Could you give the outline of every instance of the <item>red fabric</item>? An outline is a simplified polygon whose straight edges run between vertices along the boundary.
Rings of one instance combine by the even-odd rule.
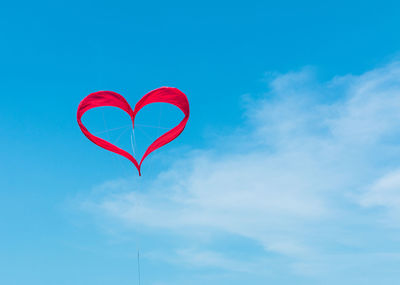
[[[184,129],[189,118],[189,103],[186,95],[177,88],[167,87],[161,87],[150,92],[142,97],[133,110],[123,96],[117,93],[110,91],[100,91],[90,94],[81,101],[78,107],[77,114],[77,120],[81,130],[88,139],[99,146],[103,148],[128,158],[136,167],[140,177],[141,173],[140,169],[143,161],[150,153],[175,139]],[[152,103],[168,103],[177,107],[183,112],[185,116],[181,122],[176,126],[155,140],[147,149],[139,164],[131,154],[120,148],[90,133],[81,121],[83,114],[90,109],[98,107],[110,106],[119,108],[126,112],[131,118],[132,122],[132,126],[134,129],[134,122],[136,114],[145,106]]]

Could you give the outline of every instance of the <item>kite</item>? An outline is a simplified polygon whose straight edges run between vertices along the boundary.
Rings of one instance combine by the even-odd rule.
[[[140,177],[141,175],[141,166],[143,161],[150,153],[167,144],[179,136],[184,129],[189,118],[189,103],[186,95],[177,88],[167,87],[162,87],[149,92],[140,99],[133,110],[129,104],[123,96],[113,91],[100,91],[92,93],[85,97],[79,104],[77,112],[77,121],[80,128],[84,135],[91,141],[97,145],[107,150],[123,156],[131,161],[136,167]],[[152,103],[166,103],[171,104],[179,108],[183,112],[184,117],[180,123],[173,128],[162,135],[153,142],[147,149],[141,159],[140,163],[129,153],[113,144],[90,133],[84,125],[81,120],[84,113],[89,110],[98,107],[110,106],[119,108],[126,112],[131,118],[133,129],[134,127],[136,114],[145,106]]]

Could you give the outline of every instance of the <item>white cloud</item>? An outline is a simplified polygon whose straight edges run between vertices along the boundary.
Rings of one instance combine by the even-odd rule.
[[[394,63],[358,76],[338,77],[322,84],[316,80],[312,69],[308,68],[298,72],[275,76],[269,83],[269,91],[258,99],[246,97],[246,121],[235,134],[221,135],[213,149],[193,150],[169,169],[159,174],[158,178],[139,192],[124,179],[104,184],[98,187],[105,193],[100,199],[85,201],[85,209],[120,220],[128,227],[142,226],[153,229],[163,229],[180,236],[207,234],[211,236],[220,233],[244,237],[262,246],[266,252],[273,252],[292,258],[296,265],[297,271],[305,266],[306,262],[326,253],[332,245],[358,246],[351,239],[359,239],[359,234],[351,228],[360,221],[360,209],[358,202],[365,206],[381,206],[396,210],[400,204],[400,171],[392,172],[400,163],[399,133],[400,129],[400,63]],[[182,259],[215,266],[244,267],[216,253],[183,250],[180,255]],[[362,225],[377,226],[362,220]],[[368,249],[368,240],[361,245]],[[113,190],[112,194],[106,194],[109,189]]]
[[[156,252],[151,252],[146,254],[146,258],[155,258],[159,260],[162,260],[167,263],[181,264],[185,264],[186,267],[199,268],[205,268],[220,269],[228,271],[252,273],[263,271],[262,265],[264,265],[265,261],[260,259],[252,261],[242,261],[238,259],[229,258],[218,252],[210,250],[201,250],[193,248],[184,248],[182,249],[178,249],[173,252],[164,253]]]
[[[394,225],[399,226],[400,216],[400,170],[398,169],[393,171],[386,174],[382,177],[373,182],[368,188],[366,192],[361,195],[360,200],[360,204],[366,207],[383,207],[390,216],[390,220],[383,221]]]

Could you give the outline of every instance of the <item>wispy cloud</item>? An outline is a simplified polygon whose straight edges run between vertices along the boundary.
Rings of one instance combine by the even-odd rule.
[[[151,252],[146,254],[146,258],[155,258],[164,262],[169,263],[179,264],[179,265],[183,264],[187,267],[196,268],[205,268],[220,269],[226,271],[253,273],[259,272],[263,270],[262,266],[266,264],[266,260],[260,259],[250,261],[231,258],[216,251],[192,248],[183,248],[170,252]]]
[[[397,169],[384,175],[373,182],[361,196],[359,201],[362,206],[369,207],[379,207],[383,209],[385,214],[380,221],[389,226],[393,226],[398,227],[400,226],[400,170]]]
[[[352,75],[337,77],[327,82],[318,82],[312,68],[281,75],[274,75],[268,81],[268,92],[243,97],[245,121],[234,134],[222,134],[218,138],[213,148],[188,151],[184,157],[162,173],[140,193],[125,179],[108,182],[99,186],[105,193],[97,200],[85,200],[84,207],[92,212],[121,221],[127,228],[139,225],[156,230],[160,229],[185,238],[207,234],[211,239],[221,233],[227,236],[240,236],[261,246],[266,254],[273,253],[287,257],[295,272],[318,273],[317,267],[334,263],[331,258],[324,258],[335,253],[352,254],[366,254],[370,252],[386,254],[388,248],[378,250],[374,245],[379,242],[390,244],[390,238],[366,233],[373,232],[378,226],[383,231],[392,231],[379,224],[376,218],[385,219],[385,211],[379,212],[371,207],[379,206],[399,216],[400,196],[400,175],[398,170],[400,155],[400,63],[393,63],[358,76]],[[176,255],[183,261],[218,267],[222,265],[235,271],[236,267],[247,268],[233,260],[229,261],[219,253],[185,249]],[[398,223],[397,219],[390,219],[391,223]],[[113,194],[106,194],[111,189]],[[333,270],[334,266],[326,266]],[[398,232],[391,233],[398,236]]]

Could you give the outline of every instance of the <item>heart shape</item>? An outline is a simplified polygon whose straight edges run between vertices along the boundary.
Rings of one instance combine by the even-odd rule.
[[[77,119],[80,129],[87,138],[99,146],[105,149],[123,156],[130,160],[136,167],[139,173],[139,176],[141,176],[140,168],[143,161],[150,153],[170,142],[180,135],[184,129],[189,118],[189,103],[186,95],[177,88],[167,87],[162,87],[149,92],[140,99],[133,110],[123,96],[112,91],[99,91],[90,94],[81,101],[78,107],[77,114]],[[131,154],[109,142],[91,134],[83,124],[81,120],[84,113],[92,108],[109,106],[119,108],[126,112],[131,118],[132,122],[132,126],[134,129],[134,122],[136,114],[145,106],[152,103],[166,103],[171,104],[177,107],[183,112],[185,116],[179,124],[156,139],[147,149],[139,164]]]

